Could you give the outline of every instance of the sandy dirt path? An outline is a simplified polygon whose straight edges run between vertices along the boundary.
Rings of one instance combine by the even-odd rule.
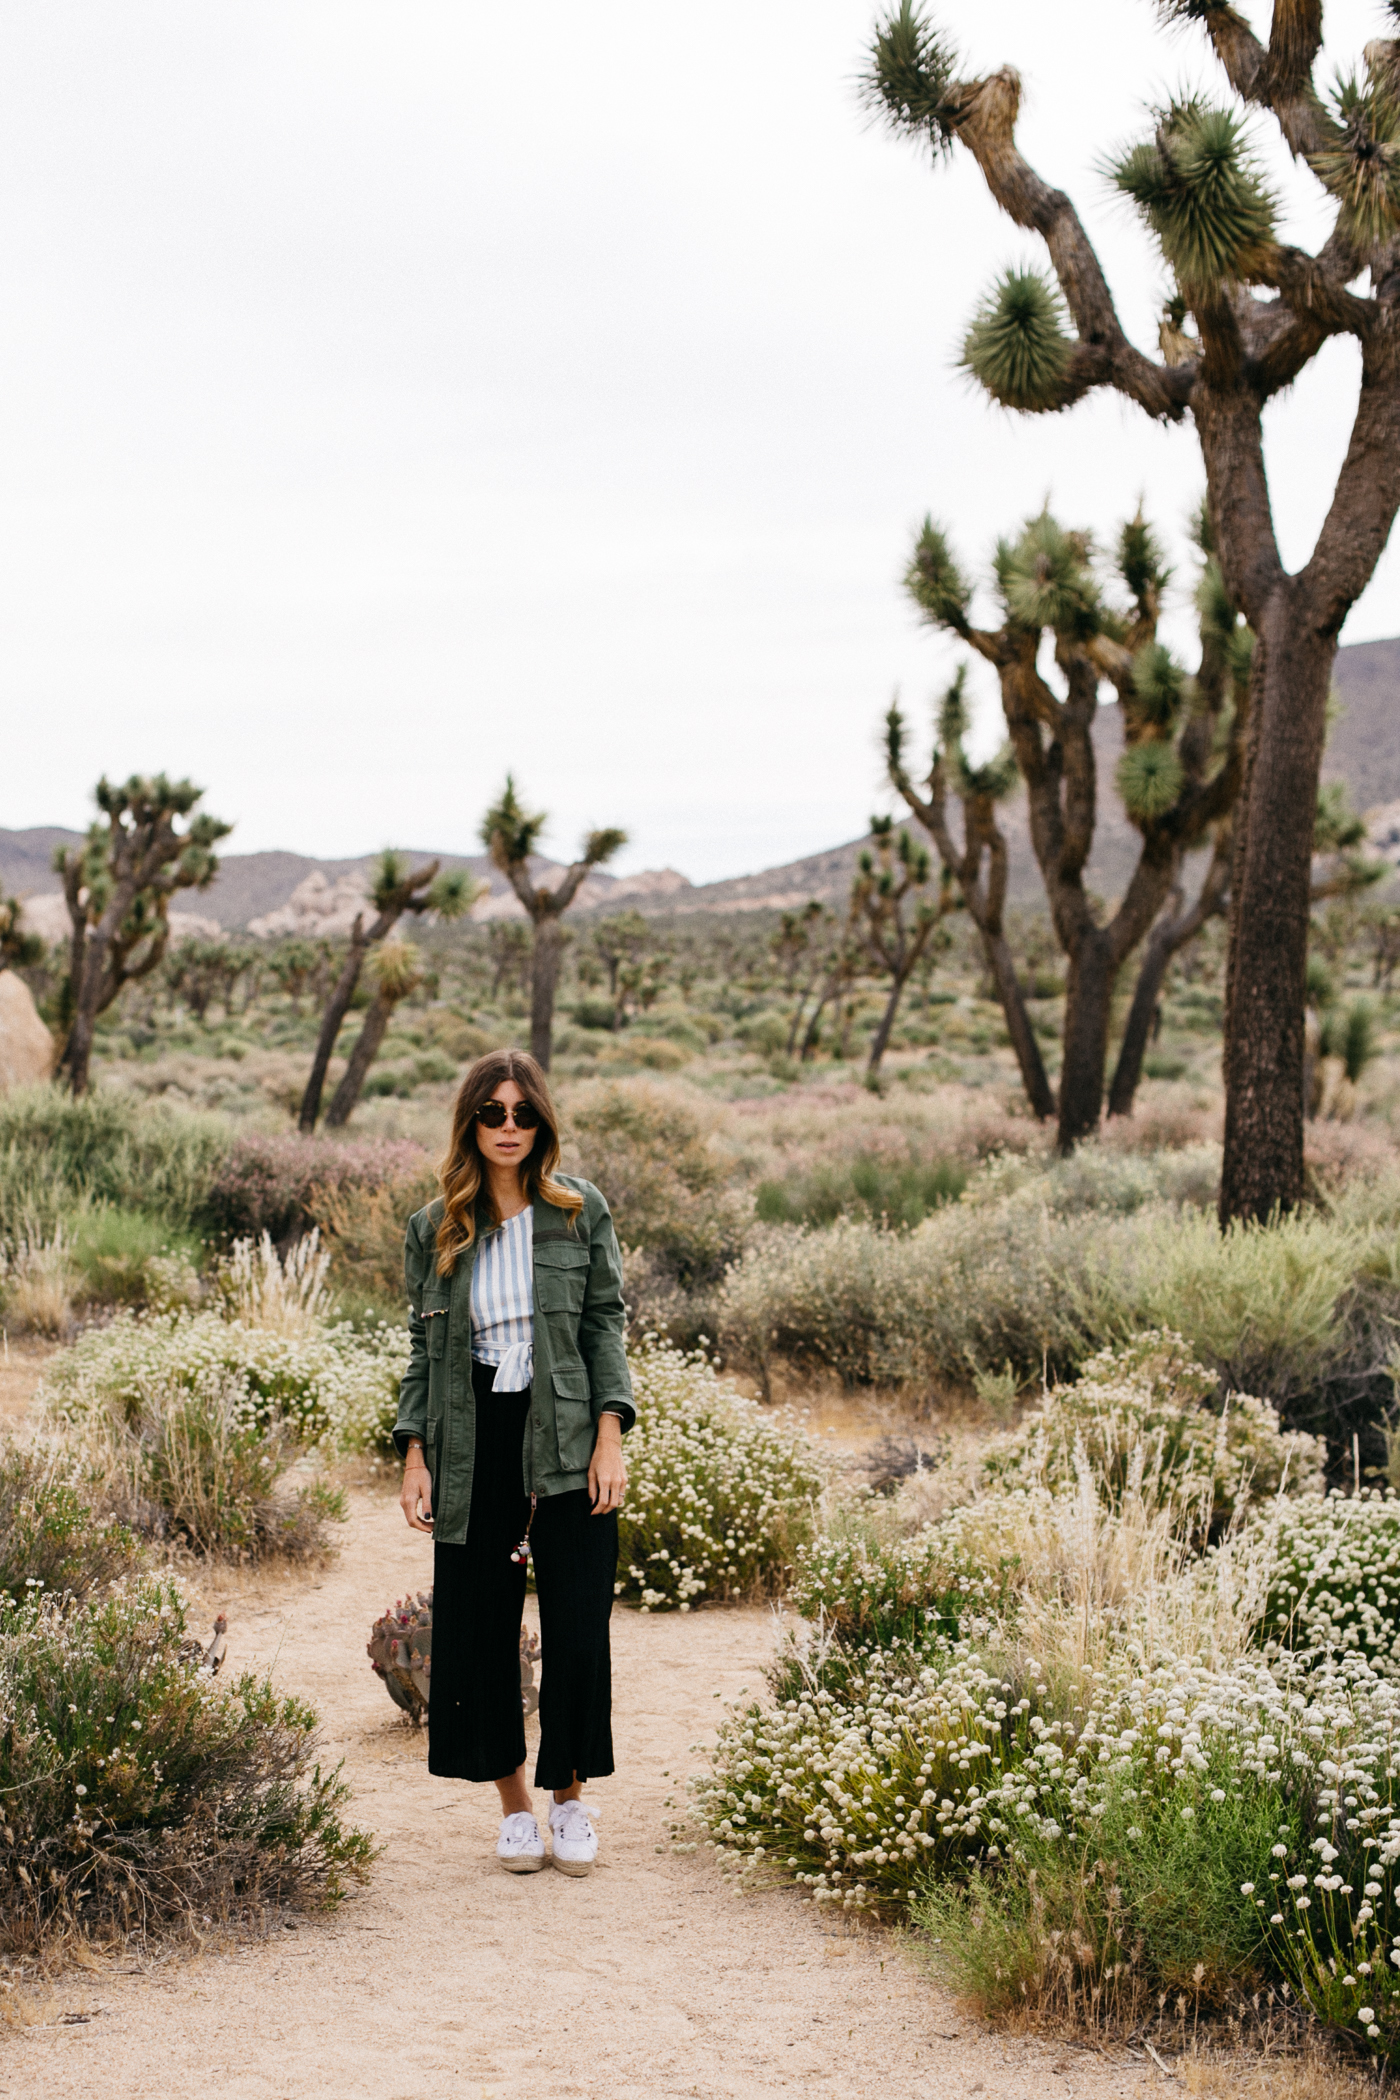
[[[367,2100],[546,2100],[575,2095],[641,2100],[664,2094],[740,2100],[797,2088],[914,2100],[1106,2096],[1164,2089],[1155,2070],[1055,2045],[988,2036],[913,1969],[889,1937],[844,1930],[785,1890],[737,1895],[704,1853],[672,1853],[665,1802],[703,1762],[690,1746],[712,1738],[720,1705],[759,1681],[773,1635],[771,1615],[753,1608],[648,1618],[621,1609],[613,1616],[619,1774],[588,1789],[602,1808],[600,1865],[591,1878],[510,1877],[496,1869],[494,1792],[429,1779],[423,1742],[403,1728],[363,1656],[369,1619],[391,1598],[430,1580],[430,1553],[384,1493],[356,1492],[339,1557],[321,1576],[233,1576],[199,1585],[200,1609],[229,1611],[232,1669],[264,1665],[319,1706],[330,1755],[344,1758],[358,1817],[387,1846],[369,1885],[330,1917],[132,1975],[105,1969],[64,1981],[36,2023],[0,2041],[0,2093],[58,2100],[216,2093],[226,2100],[367,2096]]]

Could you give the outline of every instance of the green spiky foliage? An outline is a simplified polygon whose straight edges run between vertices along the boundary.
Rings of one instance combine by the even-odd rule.
[[[1139,508],[1134,517],[1122,526],[1115,552],[1115,565],[1128,591],[1145,616],[1155,620],[1165,591],[1173,573],[1157,535]]]
[[[907,0],[901,0],[901,6],[878,23],[867,68],[861,82],[861,95],[866,107],[896,131],[926,140],[935,156],[951,150],[960,110],[954,92],[955,52],[926,16]]]
[[[1393,237],[1400,224],[1400,103],[1393,78],[1360,80],[1354,75],[1338,80],[1330,104],[1338,132],[1334,144],[1310,157],[1310,166],[1340,205],[1342,227],[1363,252]]]
[[[538,842],[548,820],[544,812],[528,813],[520,802],[512,775],[508,774],[501,794],[482,819],[479,834],[493,861],[505,872],[512,866],[522,866],[538,849]]]
[[[1028,521],[1018,541],[999,543],[995,560],[997,584],[1008,619],[1014,626],[1034,630],[1049,629],[1060,639],[1072,644],[1085,643],[1105,631],[1108,616],[1092,566],[1093,542],[1088,534],[1066,530],[1046,511]]]
[[[958,665],[953,680],[940,699],[936,713],[936,749],[951,765],[955,790],[961,798],[985,798],[995,802],[1003,800],[1013,789],[1020,777],[1013,747],[1006,740],[991,759],[975,766],[967,757],[963,741],[971,724],[966,694],[967,664]]]
[[[1051,279],[1031,270],[1012,270],[1004,272],[975,314],[964,341],[961,362],[995,401],[1010,409],[1033,413],[1064,406],[1065,382],[1075,343],[1067,329],[1064,305]]]
[[[1323,783],[1318,790],[1314,835],[1314,851],[1319,854],[1345,853],[1361,845],[1367,837],[1365,821],[1352,810],[1345,782]]]
[[[1155,641],[1142,645],[1133,658],[1130,691],[1125,700],[1133,727],[1141,731],[1149,731],[1160,737],[1170,734],[1179,717],[1187,681],[1185,671],[1165,645]]]
[[[1162,740],[1140,741],[1127,749],[1119,760],[1115,777],[1119,793],[1130,816],[1143,824],[1161,819],[1175,806],[1182,791],[1184,776],[1180,759],[1173,745]]]
[[[953,679],[938,702],[936,717],[936,739],[938,748],[946,752],[952,752],[960,747],[970,725],[966,691],[968,672],[968,665],[964,662],[957,666]]]
[[[937,624],[963,632],[972,596],[971,588],[952,553],[945,533],[926,516],[904,578],[905,588],[926,615]]]
[[[1228,594],[1219,560],[1212,555],[1207,558],[1197,586],[1195,601],[1202,636],[1226,647],[1238,627],[1238,616]]]
[[[1242,124],[1233,113],[1192,98],[1158,111],[1154,137],[1133,147],[1108,171],[1115,186],[1137,206],[1188,299],[1208,298],[1224,281],[1256,281],[1265,269],[1274,244],[1275,206],[1245,145]]]
[[[44,942],[40,936],[24,933],[20,925],[22,906],[18,899],[0,896],[0,970],[8,967],[25,968],[38,963],[43,958]]]
[[[1231,15],[1235,12],[1227,0],[1158,0],[1158,11],[1167,22],[1179,21],[1208,22],[1211,18]]]

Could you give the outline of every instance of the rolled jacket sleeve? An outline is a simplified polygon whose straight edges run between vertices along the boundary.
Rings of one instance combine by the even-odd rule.
[[[618,1414],[624,1434],[635,1424],[636,1412],[626,1354],[626,1322],[620,1249],[608,1206],[600,1192],[590,1187],[587,1201],[590,1254],[589,1273],[579,1331],[579,1347],[589,1374],[592,1412],[595,1419],[605,1411]]]

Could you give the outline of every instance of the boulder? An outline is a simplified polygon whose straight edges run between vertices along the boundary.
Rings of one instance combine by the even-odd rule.
[[[10,968],[0,971],[0,1093],[12,1086],[35,1083],[50,1078],[55,1058],[55,1045],[48,1029],[40,1018],[28,985]]]

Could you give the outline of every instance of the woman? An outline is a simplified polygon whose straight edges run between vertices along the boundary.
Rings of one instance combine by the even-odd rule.
[[[532,1056],[503,1050],[480,1058],[466,1074],[455,1103],[449,1148],[439,1173],[443,1196],[409,1220],[405,1252],[411,1350],[394,1437],[405,1462],[400,1504],[411,1527],[434,1537],[434,1616],[428,1766],[435,1775],[497,1783],[503,1814],[497,1856],[508,1872],[535,1872],[547,1860],[527,1783],[518,1649],[528,1560],[535,1564],[543,1660],[535,1787],[551,1789],[552,1863],[569,1874],[587,1874],[596,1860],[598,1842],[580,1793],[587,1778],[613,1772],[609,1635],[617,1556],[617,1514],[627,1483],[620,1439],[636,1418],[625,1352],[620,1254],[608,1207],[593,1185],[558,1173],[558,1121],[545,1076]]]

